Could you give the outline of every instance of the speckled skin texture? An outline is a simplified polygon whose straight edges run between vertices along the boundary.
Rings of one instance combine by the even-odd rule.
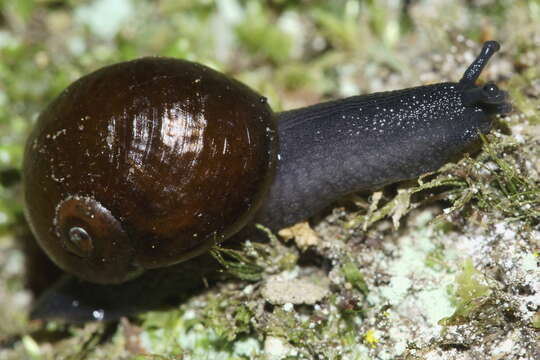
[[[314,105],[306,108],[280,113],[279,118],[280,157],[278,161],[278,172],[267,203],[257,220],[274,230],[291,225],[314,214],[341,196],[357,191],[375,189],[391,183],[416,177],[424,173],[435,170],[479,138],[479,134],[489,131],[492,121],[489,110],[478,104],[466,106],[461,99],[463,91],[459,83],[444,83],[396,91],[360,96]]]

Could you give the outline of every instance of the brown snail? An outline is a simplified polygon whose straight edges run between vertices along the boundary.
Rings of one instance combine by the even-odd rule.
[[[489,40],[459,82],[437,84],[383,93],[352,97],[276,114],[271,111],[264,98],[240,83],[202,65],[174,59],[145,58],[106,67],[80,79],[66,89],[41,115],[27,145],[24,164],[24,175],[27,218],[40,245],[61,268],[85,280],[100,283],[118,283],[134,278],[144,270],[171,265],[196,256],[217,242],[227,239],[253,220],[274,229],[293,224],[312,215],[345,194],[415,177],[425,172],[434,170],[463,150],[491,127],[493,115],[510,112],[506,93],[492,84],[478,87],[475,82],[489,59],[499,48],[498,43]]]
[[[24,176],[28,219],[39,242],[51,258],[62,268],[86,280],[101,283],[118,283],[133,277],[143,270],[170,265],[200,254],[216,242],[229,237],[253,217],[269,187],[275,162],[276,135],[274,115],[263,98],[242,84],[202,65],[178,60],[158,58],[145,58],[106,67],[80,79],[65,90],[41,115],[27,145]]]

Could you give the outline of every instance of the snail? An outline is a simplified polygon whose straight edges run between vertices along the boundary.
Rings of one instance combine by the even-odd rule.
[[[227,240],[247,225],[259,223],[274,231],[308,218],[346,194],[377,188],[433,171],[462,152],[491,128],[494,116],[512,111],[507,93],[491,82],[479,87],[475,83],[487,62],[499,48],[497,41],[487,41],[460,81],[441,83],[400,90],[346,98],[274,114],[265,98],[241,83],[200,64],[175,59],[150,57],[107,66],[81,78],[64,90],[41,114],[26,146],[23,173],[27,220],[40,246],[60,268],[89,283],[125,285],[83,285],[88,288],[105,289],[112,299],[116,289],[130,287],[140,289],[137,278],[146,271],[158,271],[185,261],[191,265],[213,245]],[[64,285],[63,296],[79,285]]]

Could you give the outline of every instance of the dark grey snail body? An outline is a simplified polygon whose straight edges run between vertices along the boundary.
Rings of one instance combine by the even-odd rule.
[[[395,182],[412,178],[436,169],[461,152],[491,128],[493,115],[510,112],[507,94],[492,84],[477,88],[475,82],[487,61],[499,48],[498,42],[485,42],[482,52],[458,83],[445,83],[343,99],[277,114],[278,124],[279,152],[275,177],[265,201],[255,216],[255,221],[274,230],[291,225],[313,215],[343,195],[356,191],[374,189]],[[179,292],[179,287],[187,276],[193,277],[196,267],[204,268],[209,258],[204,256],[173,266],[172,270],[160,269],[149,271],[140,278],[121,285],[97,285],[71,280],[65,280],[43,296],[32,315],[39,318],[62,318],[73,321],[83,321],[89,319],[110,319],[163,304],[169,297]],[[200,270],[201,277],[210,273]]]
[[[274,229],[289,226],[314,214],[339,197],[355,191],[374,189],[399,181],[416,177],[421,174],[435,170],[454,156],[460,153],[477,138],[480,132],[486,133],[492,124],[484,112],[477,111],[477,107],[467,107],[463,105],[457,84],[448,83],[409,89],[373,96],[362,96],[315,106],[308,110],[302,109],[298,114],[294,111],[282,114],[279,123],[281,154],[277,177],[268,202],[264,205],[267,210],[258,215],[258,221]],[[310,129],[311,137],[305,137],[306,128]],[[333,113],[331,118],[320,114]],[[301,149],[313,149],[308,152]]]
[[[494,114],[504,114],[511,110],[510,104],[506,102],[507,94],[490,83],[481,88],[474,85],[487,61],[499,48],[499,44],[492,41],[485,43],[482,52],[458,83],[442,83],[382,93],[352,97],[285,112],[279,114],[278,131],[280,142],[280,157],[277,176],[267,201],[257,216],[257,221],[275,230],[295,223],[313,215],[339,197],[356,191],[374,189],[391,183],[416,177],[424,173],[435,170],[479,138],[479,133],[486,133],[490,130]]]

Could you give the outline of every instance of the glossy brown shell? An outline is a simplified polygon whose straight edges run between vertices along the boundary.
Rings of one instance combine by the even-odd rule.
[[[65,90],[40,116],[27,144],[24,162],[24,179],[27,218],[40,245],[60,267],[84,279],[104,283],[125,281],[142,269],[166,266],[198,255],[216,242],[231,236],[249,221],[265,195],[271,182],[275,160],[276,137],[274,116],[265,99],[244,85],[202,65],[174,59],[158,58],[144,58],[106,67],[80,79]],[[71,240],[78,240],[78,250],[66,245]]]

